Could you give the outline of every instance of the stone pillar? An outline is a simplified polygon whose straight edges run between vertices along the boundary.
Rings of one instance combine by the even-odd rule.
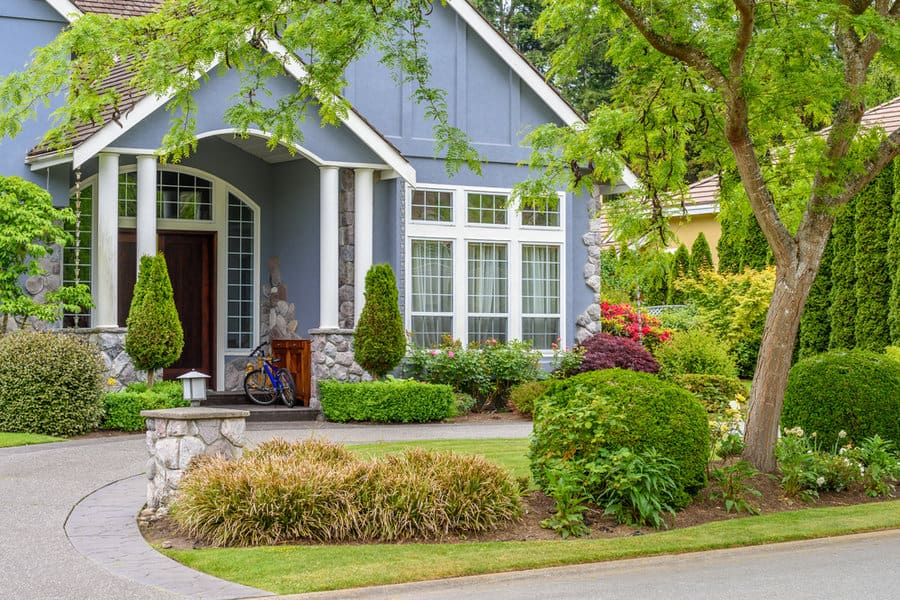
[[[119,158],[117,154],[101,153],[99,159],[97,218],[96,257],[94,266],[95,274],[95,284],[92,290],[95,304],[94,323],[96,327],[117,327],[118,299],[118,190]]]
[[[150,456],[147,462],[147,507],[165,513],[170,497],[178,490],[180,479],[192,458],[203,455],[221,455],[233,460],[241,457],[245,443],[244,439],[245,423],[250,411],[215,408],[179,408],[141,411],[140,415],[146,419],[147,427],[146,441]]]
[[[156,207],[157,193],[157,160],[155,156],[143,155],[137,157],[137,198],[136,233],[136,246],[137,266],[140,265],[141,256],[155,256],[157,249]]]
[[[354,234],[355,248],[354,267],[355,271],[354,294],[354,325],[359,319],[364,303],[365,277],[373,262],[373,245],[374,173],[373,169],[355,169],[355,209]]]
[[[320,168],[320,315],[320,328],[337,328],[339,313],[339,238],[338,234],[339,224],[339,171],[337,167],[324,166]]]
[[[349,169],[341,169],[340,173],[339,244],[340,265],[339,270],[339,328],[352,329],[355,325],[354,311],[355,283],[355,233],[354,229],[355,217],[355,179],[354,172]]]
[[[588,258],[583,270],[583,277],[587,286],[594,292],[593,301],[575,320],[575,343],[583,342],[601,329],[600,319],[601,315],[600,305],[601,301],[601,255],[606,228],[601,214],[603,198],[595,185],[589,205],[590,217],[589,231],[582,236],[582,241],[588,249]]]
[[[321,409],[321,404],[318,397],[318,381],[329,379],[345,382],[357,382],[372,379],[355,361],[352,344],[353,340],[354,330],[344,329],[311,329],[309,333],[311,348],[311,391],[310,408]]]

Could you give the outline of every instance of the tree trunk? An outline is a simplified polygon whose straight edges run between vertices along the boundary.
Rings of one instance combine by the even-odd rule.
[[[776,269],[776,281],[767,316],[749,399],[749,414],[746,422],[743,458],[761,471],[770,473],[776,471],[777,466],[774,452],[778,437],[784,396],[803,309],[819,268],[833,217],[818,215],[813,225],[804,230],[805,238],[798,241],[800,259],[788,265],[777,264]]]

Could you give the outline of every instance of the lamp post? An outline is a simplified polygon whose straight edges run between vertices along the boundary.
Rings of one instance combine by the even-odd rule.
[[[182,381],[183,387],[183,398],[189,401],[191,407],[199,407],[201,402],[207,398],[207,380],[210,376],[199,372],[194,369],[176,378]]]

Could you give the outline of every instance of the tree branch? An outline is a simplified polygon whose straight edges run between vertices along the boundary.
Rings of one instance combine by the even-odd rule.
[[[755,18],[755,8],[753,0],[734,0],[734,3],[740,15],[740,24],[737,35],[735,49],[730,60],[730,75],[733,82],[742,76],[744,66],[744,62],[752,37]]]
[[[728,80],[725,75],[721,72],[701,49],[695,46],[674,41],[670,36],[656,33],[647,17],[629,0],[615,0],[617,4],[648,42],[658,51],[668,56],[675,58],[696,69],[717,89],[727,88]]]

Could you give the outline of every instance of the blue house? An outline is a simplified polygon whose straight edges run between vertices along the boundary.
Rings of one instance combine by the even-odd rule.
[[[57,206],[73,206],[80,216],[77,242],[51,256],[48,276],[25,287],[36,295],[64,280],[89,283],[97,307],[88,314],[67,316],[64,325],[84,328],[105,350],[112,377],[123,381],[133,377],[121,344],[139,256],[165,252],[186,337],[184,356],[167,374],[172,377],[193,367],[210,374],[213,389],[238,389],[248,353],[262,338],[310,340],[312,382],[324,378],[357,379],[363,376],[350,351],[353,327],[363,305],[364,274],[373,263],[389,262],[397,274],[402,314],[415,342],[430,346],[446,334],[463,341],[523,339],[548,352],[557,338],[569,344],[589,334],[598,315],[596,252],[589,201],[561,190],[556,210],[516,212],[503,206],[513,184],[527,177],[527,169],[518,165],[529,153],[520,143],[525,132],[543,123],[576,124],[582,119],[466,0],[451,0],[435,4],[426,35],[435,85],[446,90],[451,123],[465,131],[486,160],[481,177],[465,170],[449,178],[443,159],[435,157],[431,123],[373,55],[350,66],[345,97],[353,107],[339,126],[322,128],[314,108],[307,118],[302,146],[269,150],[263,130],[241,139],[222,117],[228,99],[239,86],[239,74],[213,70],[197,91],[199,150],[179,164],[160,164],[156,155],[168,126],[167,98],[139,98],[131,111],[96,127],[83,129],[69,152],[42,152],[38,145],[47,124],[31,122],[17,139],[0,141],[0,174],[21,176],[49,189]],[[155,0],[5,0],[0,7],[0,32],[6,49],[0,56],[0,74],[22,68],[34,48],[48,43],[72,20],[89,11],[129,15],[153,10]],[[303,74],[299,60],[269,89],[289,92]]]

